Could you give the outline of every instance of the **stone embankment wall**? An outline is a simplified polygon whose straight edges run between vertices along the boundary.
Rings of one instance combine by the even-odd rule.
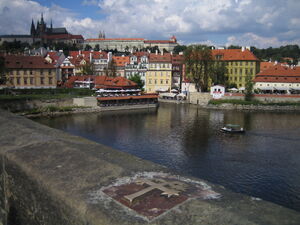
[[[193,182],[203,187],[202,194],[187,195],[190,201],[184,201],[154,219],[148,220],[135,211],[114,200],[102,191],[109,186],[111,190],[115,190],[116,185],[122,185],[131,178],[140,174],[164,174],[175,177],[179,176],[159,165],[149,162],[100,144],[47,127],[20,116],[15,115],[5,111],[0,111],[0,164],[0,224],[7,225],[137,225],[145,224],[160,225],[185,225],[210,224],[229,225],[233,224],[254,225],[258,224],[263,225],[269,224],[280,225],[298,225],[300,220],[300,214],[295,211],[261,200],[240,194],[233,193],[219,186],[191,177],[181,176],[187,182]],[[149,213],[157,213],[158,208],[149,208]],[[218,198],[211,198],[212,193],[219,193]],[[164,197],[165,201],[171,203],[173,198]],[[143,196],[137,202],[143,201]]]
[[[33,109],[38,108],[43,108],[54,105],[59,107],[72,106],[73,106],[73,99],[71,98],[68,98],[64,99],[59,99],[39,100],[12,100],[8,102],[1,102],[0,108],[14,112],[24,111]]]
[[[80,98],[73,98],[73,105],[78,106],[91,107],[95,107],[99,106],[97,104],[97,98],[95,97],[84,97]]]
[[[211,93],[205,93],[191,92],[188,97],[188,99],[189,103],[193,104],[202,105],[207,105],[208,103],[212,98],[213,97],[209,94]]]
[[[300,102],[300,95],[287,95],[263,94],[256,94],[253,96],[253,100],[257,100],[263,102],[267,102],[265,103],[272,102],[276,103],[285,102]],[[224,97],[221,99],[233,99],[244,100],[244,96],[243,94],[235,93],[229,94],[231,93],[226,93]]]

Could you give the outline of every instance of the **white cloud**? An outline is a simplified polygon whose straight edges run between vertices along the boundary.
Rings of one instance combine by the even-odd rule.
[[[52,18],[54,25],[61,26],[65,16],[75,16],[75,14],[71,12],[67,9],[62,8],[57,5],[53,5],[50,7],[45,7],[34,1],[22,0],[0,0],[0,34],[29,34],[31,24],[31,20],[34,19],[35,23],[41,17],[41,13],[45,14],[44,15],[44,20],[49,23]]]
[[[55,5],[50,7],[46,7],[32,0],[0,0],[0,34],[23,33],[29,33],[31,18],[37,20],[40,16],[40,12],[44,12],[45,20],[49,23],[51,18],[53,18],[54,26],[65,26],[72,34],[81,34],[86,38],[97,37],[100,30],[104,30],[107,37],[142,37],[150,39],[165,39],[174,34],[185,43],[205,42],[205,40],[210,40],[215,43],[224,44],[228,41],[233,44],[237,44],[246,42],[258,46],[266,46],[270,44],[277,45],[281,43],[295,43],[300,35],[300,18],[299,14],[300,4],[300,0],[213,0],[147,0],[143,1],[139,0],[83,0],[78,7],[93,6],[97,7],[100,14],[99,19],[94,19],[94,15],[86,15],[86,17],[80,17],[68,10]]]
[[[300,45],[300,39],[296,39],[291,41],[284,40],[280,40],[276,37],[264,37],[251,33],[247,33],[240,36],[229,36],[226,44],[227,46],[231,45],[250,46],[255,46],[259,48],[278,47],[285,45],[291,44],[295,44]]]

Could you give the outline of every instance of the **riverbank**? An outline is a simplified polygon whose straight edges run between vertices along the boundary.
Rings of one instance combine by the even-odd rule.
[[[236,99],[222,99],[218,100],[210,100],[207,105],[202,105],[201,107],[203,108],[214,109],[245,110],[253,110],[274,111],[300,111],[300,102],[263,102],[256,100],[248,101]]]
[[[106,107],[83,107],[79,106],[59,107],[52,106],[44,108],[34,109],[30,111],[14,113],[18,115],[24,116],[28,118],[47,117],[53,117],[67,115],[75,114],[88,113],[97,113],[109,111],[131,110],[156,110],[158,106],[154,104],[150,104],[146,106],[144,105],[135,105]]]

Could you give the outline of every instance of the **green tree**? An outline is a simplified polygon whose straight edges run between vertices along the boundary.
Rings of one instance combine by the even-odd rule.
[[[187,48],[187,46],[183,45],[179,45],[175,46],[173,50],[175,54],[177,54],[181,52],[184,52]]]
[[[227,81],[227,77],[226,75],[227,69],[225,63],[221,61],[216,61],[213,66],[213,73],[212,71],[211,79],[214,84],[219,84],[226,85]]]
[[[1,56],[0,59],[0,85],[5,85],[7,82],[6,71],[7,71],[5,67],[5,58]]]
[[[99,44],[96,44],[94,49],[95,51],[99,51],[100,49],[100,48]]]
[[[245,99],[246,101],[250,101],[252,99],[253,95],[253,90],[254,84],[253,79],[251,75],[252,74],[247,74],[246,77],[245,92]]]
[[[93,49],[89,44],[87,44],[84,49],[85,51],[89,51]]]
[[[94,75],[93,64],[91,63],[87,63],[83,66],[82,67],[82,75]]]
[[[112,59],[108,64],[108,65],[105,71],[107,76],[112,77],[116,77],[117,75],[116,70],[117,72],[117,67],[116,63],[114,59]]]
[[[188,46],[184,53],[184,57],[186,66],[186,71],[188,76],[195,84],[197,91],[199,92],[200,90],[204,92],[208,90],[209,82],[211,78],[211,74],[213,73],[213,64],[212,53],[210,49],[206,46],[204,45],[190,45],[192,46]]]
[[[138,85],[139,89],[143,90],[145,88],[143,88],[145,83],[141,78],[141,76],[137,73],[135,74],[130,76],[129,79],[130,80],[134,82]]]

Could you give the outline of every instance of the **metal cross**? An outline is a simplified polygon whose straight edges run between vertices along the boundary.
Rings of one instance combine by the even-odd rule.
[[[137,179],[136,183],[141,185],[146,184],[150,186],[142,190],[132,194],[124,196],[124,197],[132,203],[134,199],[135,199],[155,189],[161,190],[162,191],[161,195],[164,195],[168,197],[168,198],[172,196],[179,196],[179,193],[185,190],[186,188],[186,184],[176,181],[166,181],[162,179],[155,179],[151,180],[143,179]]]

